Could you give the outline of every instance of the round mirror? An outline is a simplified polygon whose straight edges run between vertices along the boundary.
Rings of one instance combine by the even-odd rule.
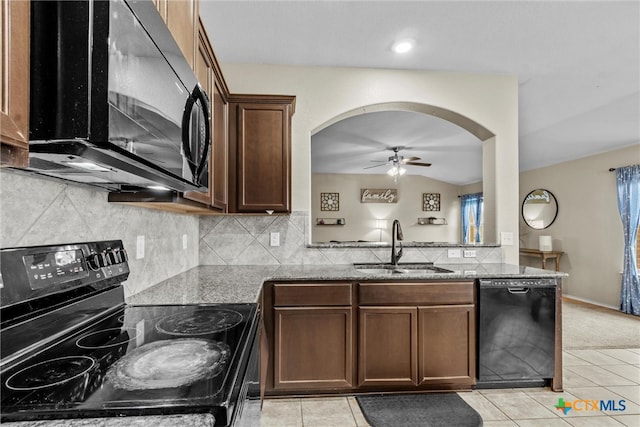
[[[558,212],[558,206],[556,198],[550,191],[543,189],[536,189],[528,193],[524,200],[522,206],[522,217],[526,224],[532,228],[537,229],[544,229],[549,227],[556,219]]]

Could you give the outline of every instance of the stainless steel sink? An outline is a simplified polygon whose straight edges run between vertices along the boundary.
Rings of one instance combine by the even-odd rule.
[[[354,268],[360,272],[372,274],[387,274],[391,275],[396,274],[415,274],[438,273],[454,273],[453,271],[439,267],[434,266],[433,263],[400,263],[396,265],[389,263],[354,263]]]

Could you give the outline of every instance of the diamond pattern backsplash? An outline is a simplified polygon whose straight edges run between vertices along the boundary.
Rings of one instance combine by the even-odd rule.
[[[290,215],[281,216],[249,215],[200,218],[200,265],[252,265],[350,264],[356,262],[389,262],[389,248],[329,248],[307,247],[306,242],[310,241],[309,236],[309,216],[307,211],[295,211]],[[499,263],[503,260],[501,247],[475,247],[476,258],[447,258],[447,247],[405,248],[402,262],[465,263]],[[278,232],[280,236],[280,246],[270,246],[270,232]]]

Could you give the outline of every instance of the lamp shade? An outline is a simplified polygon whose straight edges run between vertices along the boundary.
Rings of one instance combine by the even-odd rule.
[[[387,220],[381,219],[377,219],[375,223],[375,228],[378,229],[386,229],[387,227]]]

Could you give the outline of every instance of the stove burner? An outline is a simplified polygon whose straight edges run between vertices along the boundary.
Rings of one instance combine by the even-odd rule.
[[[112,365],[106,375],[106,379],[116,388],[128,390],[141,390],[171,388],[185,386],[205,378],[212,378],[221,372],[229,356],[230,348],[224,343],[198,339],[175,339],[151,342],[132,351]]]
[[[95,349],[115,347],[129,342],[137,337],[140,331],[133,329],[110,328],[91,333],[80,338],[76,341],[76,345],[80,348],[87,349]]]
[[[7,388],[19,391],[30,391],[50,387],[64,383],[79,377],[91,370],[96,363],[93,358],[86,356],[69,356],[45,361],[32,365],[17,372],[12,375],[7,379],[6,384]]]
[[[209,307],[198,307],[193,310],[184,311],[166,317],[160,320],[156,325],[156,329],[160,332],[175,336],[196,336],[217,333],[231,328],[239,324],[244,319],[241,313],[231,310]]]

